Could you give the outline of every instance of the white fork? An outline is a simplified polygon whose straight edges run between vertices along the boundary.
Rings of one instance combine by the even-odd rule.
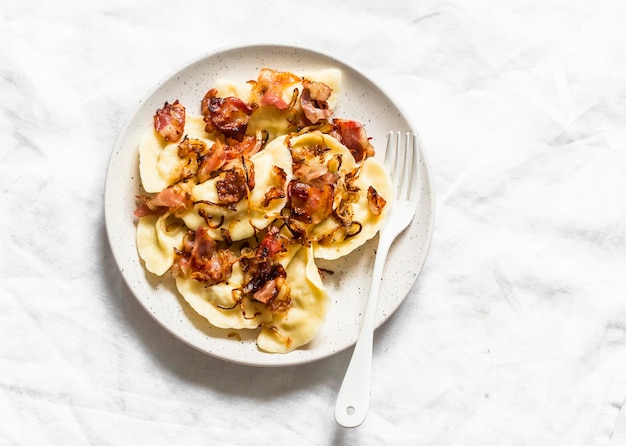
[[[391,176],[395,197],[379,235],[378,247],[373,270],[368,300],[359,335],[338,395],[335,408],[335,418],[338,424],[345,427],[355,427],[361,425],[367,415],[370,399],[373,336],[377,304],[383,269],[388,252],[393,242],[410,224],[415,214],[418,201],[418,181],[419,151],[418,136],[410,132],[405,132],[403,137],[401,132],[389,132],[385,157],[385,164]]]

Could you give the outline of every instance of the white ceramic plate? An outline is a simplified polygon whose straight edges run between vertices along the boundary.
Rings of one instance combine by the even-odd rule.
[[[138,142],[142,134],[151,127],[153,114],[166,101],[172,102],[177,99],[187,106],[188,113],[199,113],[200,101],[216,79],[221,78],[244,81],[255,78],[260,68],[267,67],[296,73],[334,67],[343,71],[343,87],[334,116],[360,121],[365,127],[379,156],[383,154],[387,131],[413,129],[408,119],[384,92],[359,71],[329,55],[300,47],[273,45],[255,45],[225,49],[205,56],[177,71],[160,83],[143,99],[116,141],[109,164],[105,187],[105,214],[107,231],[111,248],[125,281],[145,310],[174,335],[202,352],[236,363],[260,366],[282,366],[306,363],[329,356],[354,344],[358,335],[361,316],[364,311],[376,247],[377,237],[347,257],[319,265],[335,273],[324,278],[331,298],[327,319],[316,338],[307,346],[286,354],[267,354],[256,347],[256,331],[245,333],[211,327],[205,319],[194,312],[179,295],[169,273],[160,278],[146,272],[138,256],[135,238],[135,197],[141,188],[138,170]],[[411,225],[396,241],[387,260],[379,301],[377,324],[382,324],[398,307],[410,291],[423,265],[430,243],[434,214],[434,204],[428,168],[422,152],[419,179],[421,196],[417,213]]]

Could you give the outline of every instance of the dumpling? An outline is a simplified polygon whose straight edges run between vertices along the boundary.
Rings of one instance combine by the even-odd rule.
[[[185,227],[175,220],[174,217],[165,215],[161,216],[148,215],[143,217],[139,218],[137,225],[136,240],[139,255],[144,262],[146,269],[156,275],[161,276],[173,265],[175,252],[174,248],[181,249],[183,242],[183,238],[187,231]]]
[[[168,143],[153,129],[144,136],[139,146],[139,168],[143,189],[149,193],[157,193],[176,183],[180,178],[184,165],[186,161],[178,156],[178,146],[180,142]],[[209,147],[215,143],[204,130],[205,124],[202,116],[192,115],[186,117],[184,134],[202,141]]]
[[[358,166],[349,149],[332,136],[315,131],[290,138],[289,143],[294,160],[305,159],[303,169],[294,169],[294,177],[297,181],[300,176],[313,175],[328,171],[336,174],[332,207],[325,212],[318,212],[322,208],[316,203],[322,200],[322,195],[316,196],[312,193],[301,207],[308,213],[314,224],[298,225],[306,230],[307,236],[312,242],[315,257],[330,260],[345,256],[374,236],[380,228],[391,205],[392,195],[391,181],[383,165],[374,158],[368,158]],[[370,209],[367,190],[371,187],[387,202],[380,213],[374,214]],[[311,167],[320,163],[322,167]],[[327,215],[323,220],[319,215]],[[321,154],[314,156],[317,151]],[[299,220],[306,221],[305,217]]]
[[[176,286],[183,297],[196,312],[207,319],[213,326],[221,328],[244,329],[253,329],[264,323],[269,323],[273,315],[266,309],[262,303],[254,301],[245,296],[239,304],[233,295],[233,290],[241,287],[243,280],[243,271],[240,263],[236,262],[233,266],[232,274],[228,281],[219,283],[211,286],[206,286],[202,283],[194,279],[180,277],[176,278]]]
[[[324,147],[315,157],[320,162],[326,165],[332,171],[341,171],[345,172],[353,170],[356,166],[356,161],[348,148],[331,135],[323,133],[318,130],[316,130],[288,138],[288,144],[293,154],[294,158],[311,156],[311,152],[315,152],[318,147]],[[335,169],[328,164],[335,160],[340,159]]]
[[[309,343],[317,334],[326,317],[329,299],[313,257],[312,248],[302,247],[286,267],[288,285],[290,289],[291,306],[287,314],[276,314],[270,322],[264,325],[257,339],[257,343],[260,349],[273,353],[286,353]]]
[[[279,216],[286,202],[285,187],[292,174],[292,161],[288,150],[280,139],[269,142],[265,149],[251,156],[250,160],[254,166],[254,187],[250,192],[250,196],[241,200],[230,208],[219,204],[218,191],[218,185],[219,177],[208,180],[203,183],[195,185],[191,191],[192,199],[196,203],[191,211],[182,217],[185,223],[190,229],[195,230],[202,225],[208,225],[209,233],[214,240],[224,240],[224,230],[227,230],[232,241],[237,241],[245,239],[254,235],[256,230],[264,229]],[[275,198],[270,199],[273,192],[279,192]]]
[[[218,80],[209,91],[209,99],[235,97],[249,105],[243,116],[230,117],[226,110],[212,111],[204,101],[200,107],[207,116],[187,115],[182,139],[169,144],[152,128],[139,144],[139,171],[145,195],[138,196],[137,248],[148,272],[161,276],[170,269],[179,293],[190,307],[215,327],[236,330],[253,330],[260,350],[271,353],[286,353],[308,344],[317,336],[325,320],[330,300],[315,259],[336,259],[348,254],[374,236],[380,228],[392,204],[392,188],[390,178],[382,165],[372,157],[355,155],[340,141],[352,141],[332,117],[342,90],[342,72],[336,68],[299,73],[262,68],[256,79],[246,82]],[[241,130],[234,138],[219,119],[237,124]]]
[[[215,87],[214,87],[217,91],[215,96],[223,98],[233,96],[239,98],[245,102],[249,102],[251,98],[252,92],[252,85],[248,82],[238,82],[226,79],[218,79],[215,83]]]
[[[340,238],[336,239],[332,235],[328,238],[323,235],[333,233],[339,224],[336,220],[330,218],[316,226],[312,232],[313,239],[317,239],[313,244],[314,254],[316,258],[331,260],[339,258],[348,254],[376,235],[384,222],[389,209],[392,205],[393,195],[392,184],[384,166],[374,158],[368,158],[362,164],[353,185],[359,190],[357,200],[348,204],[351,220],[358,223],[358,232],[344,239],[343,233],[339,232]],[[367,190],[371,186],[386,202],[379,215],[375,215],[370,209]]]
[[[257,80],[248,82],[246,87],[230,85],[217,90],[225,93],[236,92],[242,92],[244,100],[254,102],[258,104],[251,116],[247,130],[248,134],[254,134],[258,129],[267,133],[270,139],[299,130],[298,125],[304,125],[301,120],[304,80],[325,83],[330,89],[330,96],[325,100],[329,116],[337,105],[342,83],[342,72],[337,69],[328,69],[303,73],[282,72],[264,68],[261,71]]]

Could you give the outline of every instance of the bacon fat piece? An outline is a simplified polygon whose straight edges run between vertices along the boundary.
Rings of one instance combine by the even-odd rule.
[[[179,140],[183,134],[184,130],[186,115],[185,107],[177,100],[172,104],[166,102],[161,110],[159,108],[154,116],[154,130],[158,133],[168,142],[174,142]]]

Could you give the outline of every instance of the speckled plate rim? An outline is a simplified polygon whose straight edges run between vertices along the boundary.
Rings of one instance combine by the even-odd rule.
[[[334,273],[325,275],[324,281],[330,296],[328,316],[318,335],[310,344],[287,354],[270,354],[259,350],[255,345],[256,331],[240,332],[212,328],[205,319],[193,312],[179,295],[170,277],[156,277],[146,272],[138,256],[135,239],[134,198],[140,189],[137,145],[141,134],[151,127],[153,112],[167,100],[171,102],[177,98],[190,109],[193,103],[197,104],[216,78],[245,80],[253,78],[258,70],[265,66],[276,69],[302,72],[331,67],[342,69],[344,84],[335,116],[362,121],[377,151],[377,157],[384,157],[384,139],[389,130],[416,130],[406,115],[386,93],[359,70],[323,51],[302,46],[276,43],[224,47],[206,54],[175,70],[152,88],[138,104],[116,139],[110,158],[105,181],[104,207],[107,235],[113,256],[127,285],[140,304],[162,327],[187,344],[209,355],[238,364],[267,367],[298,365],[320,360],[352,346],[356,341],[369,287],[369,276],[376,250],[377,236],[348,256],[335,262],[320,262],[319,266]],[[430,244],[434,223],[434,195],[426,154],[421,146],[418,180],[422,194],[416,215],[411,225],[393,244],[386,263],[376,320],[378,327],[395,312],[411,290],[424,264]]]

